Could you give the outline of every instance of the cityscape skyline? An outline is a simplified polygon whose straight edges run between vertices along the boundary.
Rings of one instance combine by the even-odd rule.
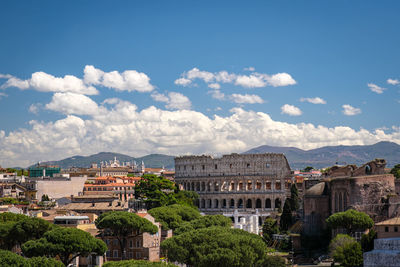
[[[397,114],[400,106],[400,81],[398,48],[400,41],[397,31],[400,23],[397,13],[399,3],[392,1],[381,3],[366,1],[323,3],[318,1],[285,3],[254,1],[249,4],[223,1],[216,3],[207,1],[194,4],[181,1],[168,2],[126,2],[114,4],[105,1],[57,3],[45,1],[39,3],[6,1],[0,11],[0,22],[7,26],[3,32],[4,39],[0,44],[0,144],[0,166],[25,166],[37,161],[56,160],[76,155],[89,155],[104,151],[113,151],[138,156],[154,153],[176,155],[189,153],[198,154],[206,153],[219,154],[244,151],[261,145],[288,146],[309,149],[330,145],[370,145],[384,140],[400,144],[400,126]]]

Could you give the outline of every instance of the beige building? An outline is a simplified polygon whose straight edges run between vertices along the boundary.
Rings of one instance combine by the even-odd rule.
[[[270,153],[266,154],[235,154],[225,155],[219,158],[214,158],[211,156],[184,156],[175,158],[175,182],[181,185],[182,189],[195,191],[200,195],[198,205],[201,211],[210,214],[222,214],[232,217],[235,210],[244,215],[253,213],[258,210],[260,217],[269,216],[271,212],[278,208],[282,207],[286,197],[286,190],[288,186],[287,180],[291,179],[291,171],[286,158],[283,154],[277,154]]]
[[[400,236],[400,217],[395,217],[375,224],[375,230],[377,233],[377,238],[392,238],[396,237],[399,238]]]

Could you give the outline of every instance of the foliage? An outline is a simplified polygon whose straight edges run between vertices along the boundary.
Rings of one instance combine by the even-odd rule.
[[[232,223],[231,219],[222,215],[204,215],[206,216],[201,216],[200,218],[193,220],[189,222],[185,222],[173,232],[175,233],[173,234],[177,235],[190,231],[198,229],[206,228],[214,226],[229,227],[233,224]]]
[[[57,260],[53,258],[41,257],[33,257],[28,259],[27,258],[28,266],[31,267],[64,267],[64,264]]]
[[[20,245],[24,243],[29,240],[38,239],[42,237],[44,233],[56,227],[56,226],[42,219],[38,218],[31,218],[27,217],[14,223],[8,234],[9,241],[13,244],[18,244]]]
[[[191,206],[189,207],[196,208],[197,210],[196,202],[197,204],[199,196],[196,192],[192,191],[181,190],[174,194],[175,198],[176,198],[177,204]]]
[[[136,184],[135,189],[135,198],[138,199],[138,198],[143,199],[146,204],[148,209],[174,204],[177,202],[174,191],[175,187],[174,183],[167,179],[162,177],[150,174],[145,174],[140,181]]]
[[[0,203],[3,204],[8,204],[21,205],[25,205],[29,204],[29,202],[10,197],[2,197],[4,198],[0,198]]]
[[[372,229],[371,229],[368,234],[363,234],[361,238],[361,242],[362,250],[363,252],[367,252],[373,250],[374,246],[374,241],[377,237],[377,232]]]
[[[339,234],[333,239],[332,239],[329,245],[329,250],[332,257],[334,253],[337,249],[339,247],[343,246],[343,245],[355,242],[355,239],[352,237],[348,235],[344,234]]]
[[[5,213],[0,213],[0,223],[5,222],[14,222],[28,218],[29,218],[28,216],[20,214],[17,214],[9,212],[3,212]]]
[[[314,169],[312,166],[308,166],[306,167],[301,171],[305,172],[309,172]]]
[[[77,256],[86,256],[93,252],[99,255],[104,254],[107,249],[107,247],[103,241],[93,237],[88,233],[79,229],[73,228],[68,228],[58,227],[45,233],[41,239],[28,241],[21,246],[22,252],[28,257],[40,256],[59,257],[62,262],[67,265],[73,261]]]
[[[107,262],[102,266],[105,267],[152,267],[176,267],[176,265],[170,263],[156,262],[152,262],[144,260],[126,260],[122,261],[113,261]]]
[[[50,201],[49,196],[45,194],[43,195],[42,195],[41,199],[42,203],[44,201]]]
[[[286,265],[285,261],[282,257],[276,256],[265,256],[262,260],[258,261],[255,266],[258,267],[285,267]]]
[[[177,228],[184,222],[191,221],[200,218],[201,216],[198,210],[190,207],[176,204],[168,206],[155,208],[148,211],[156,220],[156,221],[161,223],[162,229],[167,230],[171,229],[173,230]]]
[[[328,226],[333,229],[342,228],[346,229],[347,233],[350,234],[357,230],[363,230],[371,228],[374,224],[372,219],[364,212],[359,212],[355,210],[350,209],[344,212],[339,212],[331,215],[326,221]]]
[[[28,267],[26,259],[10,251],[4,250],[0,250],[0,266],[7,266],[24,267]]]
[[[280,220],[280,230],[283,231],[287,231],[292,224],[293,222],[291,206],[290,201],[291,203],[290,199],[286,199],[284,205],[282,214]]]
[[[104,213],[97,218],[95,222],[96,226],[101,232],[103,236],[111,235],[117,238],[119,242],[120,248],[123,253],[122,258],[125,259],[125,250],[127,243],[127,236],[132,234],[136,230],[138,235],[144,232],[148,232],[154,235],[158,230],[157,226],[156,226],[148,220],[137,215],[133,213],[121,211],[112,211],[110,212]]]
[[[394,175],[396,179],[397,178],[400,178],[400,164],[396,164],[391,170],[390,173]]]
[[[340,263],[344,267],[348,267],[361,266],[363,262],[363,257],[361,247],[359,243],[350,237],[345,235],[339,235],[334,239],[332,240],[331,244],[334,249],[331,251],[335,261]]]
[[[300,206],[299,201],[298,191],[297,187],[295,183],[294,182],[291,186],[290,191],[291,189],[291,195],[290,199],[291,209],[292,211],[296,211],[298,210]]]
[[[181,234],[168,239],[162,242],[161,246],[167,253],[169,260],[196,266],[218,266],[222,267],[241,266],[252,266],[263,260],[265,256],[266,246],[261,237],[239,229],[234,229],[223,227],[210,227],[187,232]]]
[[[272,236],[273,234],[277,234],[279,233],[279,229],[278,225],[277,220],[276,220],[272,218],[266,218],[262,227],[263,235],[263,236],[266,241],[268,241],[272,240]]]

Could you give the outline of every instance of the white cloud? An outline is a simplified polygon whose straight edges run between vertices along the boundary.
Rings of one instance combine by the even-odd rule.
[[[172,110],[176,109],[181,110],[189,110],[191,107],[191,102],[188,97],[187,97],[180,93],[174,92],[169,92],[167,96],[163,94],[157,93],[159,92],[154,92],[151,96],[154,100],[158,102],[162,102],[166,103],[165,107],[168,109],[172,109]]]
[[[299,116],[303,113],[302,112],[298,107],[292,105],[286,104],[281,107],[281,113],[283,114],[287,114],[291,116]]]
[[[360,108],[356,108],[350,105],[346,104],[344,105],[342,105],[343,111],[342,111],[345,115],[350,116],[356,115],[361,113],[361,109]]]
[[[116,151],[134,156],[139,156],[151,153],[161,153],[176,155],[191,153],[196,154],[216,154],[237,152],[239,153],[260,145],[285,146],[292,146],[304,149],[310,149],[330,145],[367,145],[382,141],[392,141],[400,144],[400,128],[394,128],[387,131],[380,129],[369,131],[365,129],[355,130],[346,126],[328,127],[306,123],[293,124],[274,120],[266,113],[249,111],[239,108],[232,109],[229,116],[216,116],[210,118],[199,112],[191,110],[169,111],[151,107],[139,111],[136,106],[129,102],[120,100],[121,104],[116,105],[84,120],[78,116],[70,115],[63,119],[52,122],[31,121],[29,128],[22,128],[6,133],[0,130],[0,161],[1,166],[27,166],[38,161],[55,160],[79,154],[88,155],[103,151]]]
[[[70,92],[89,95],[93,95],[98,94],[97,89],[92,86],[87,85],[80,79],[74,76],[70,75],[66,75],[62,78],[51,75],[44,72],[36,72],[32,74],[31,79],[23,80],[12,76],[0,87],[3,88],[16,87],[22,90],[31,89],[29,88],[42,92]]]
[[[326,101],[323,99],[319,97],[314,97],[316,98],[300,98],[300,101],[303,102],[308,102],[314,104],[326,104]]]
[[[220,100],[225,100],[225,94],[223,93],[219,90],[212,90],[207,92],[212,95],[212,98]]]
[[[128,91],[149,92],[153,90],[154,86],[150,84],[150,78],[144,73],[138,72],[135,70],[127,70],[121,73],[117,71],[105,72],[90,65],[86,65],[84,71],[84,79],[87,84],[99,85],[117,90],[118,91]]]
[[[251,72],[255,71],[255,68],[250,66],[250,67],[245,68],[242,70],[247,71],[251,71]]]
[[[0,99],[1,99],[8,96],[6,93],[2,92],[0,92]]]
[[[251,94],[253,95],[245,94],[232,94],[230,97],[231,100],[236,103],[241,104],[249,104],[264,103],[263,99],[257,95]]]
[[[214,89],[220,89],[221,85],[220,87],[220,84],[216,83],[212,83],[207,85],[209,86],[207,87]]]
[[[35,104],[31,104],[28,110],[29,110],[30,113],[32,113],[36,115],[38,114],[43,105],[40,103],[33,103]]]
[[[396,85],[400,84],[400,81],[397,79],[390,79],[390,77],[387,81],[387,83],[392,85]]]
[[[194,80],[199,79],[204,81],[210,87],[216,89],[221,88],[215,84],[220,83],[228,83],[233,84],[247,88],[254,88],[270,86],[276,87],[281,86],[285,86],[297,84],[290,74],[286,73],[279,73],[271,75],[261,73],[253,72],[248,75],[244,75],[232,73],[228,73],[227,71],[221,71],[213,73],[206,71],[202,71],[197,68],[192,69],[183,73],[179,79],[175,80],[175,84],[185,86],[191,84]],[[247,70],[251,70],[249,67]],[[254,71],[254,67],[252,70]]]
[[[221,107],[217,107],[216,106],[215,111],[221,111],[223,109]]]
[[[384,88],[372,83],[368,83],[367,85],[371,91],[376,93],[378,94],[382,94],[385,89],[386,88]]]
[[[46,104],[45,108],[51,110],[55,111],[69,115],[69,114],[84,115],[95,115],[99,113],[99,108],[96,102],[84,95],[72,93],[55,93],[50,103]]]

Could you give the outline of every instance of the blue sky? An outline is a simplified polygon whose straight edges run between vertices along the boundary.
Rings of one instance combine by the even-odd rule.
[[[86,155],[103,151],[114,151],[136,156],[152,153],[178,154],[197,153],[219,154],[243,151],[264,144],[297,147],[307,149],[328,145],[348,144],[370,144],[384,140],[400,143],[399,119],[400,101],[400,34],[399,2],[393,1],[101,1],[1,1],[0,22],[3,26],[0,43],[0,155],[0,165],[24,166],[36,161],[59,159],[77,154]]]

